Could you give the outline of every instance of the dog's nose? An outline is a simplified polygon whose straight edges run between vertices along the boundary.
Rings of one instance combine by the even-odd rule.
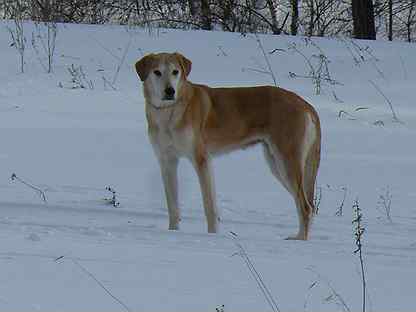
[[[174,88],[170,87],[167,87],[165,90],[165,94],[169,97],[173,97],[175,93],[175,92]]]

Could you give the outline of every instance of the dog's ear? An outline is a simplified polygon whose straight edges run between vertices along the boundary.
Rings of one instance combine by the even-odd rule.
[[[178,60],[180,65],[181,65],[182,69],[185,74],[185,78],[186,77],[190,74],[192,66],[192,62],[181,54],[179,53],[175,53],[175,55]]]
[[[145,81],[148,75],[154,58],[154,54],[150,54],[145,56],[138,61],[137,61],[135,65],[136,71],[141,81]]]

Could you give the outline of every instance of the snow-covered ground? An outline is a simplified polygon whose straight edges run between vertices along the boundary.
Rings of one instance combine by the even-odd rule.
[[[228,232],[235,231],[282,311],[345,311],[331,291],[332,286],[353,312],[361,309],[361,280],[353,233],[352,203],[358,198],[366,230],[363,239],[369,311],[411,311],[415,308],[416,250],[416,144],[416,101],[416,46],[408,44],[312,38],[312,44],[299,37],[260,36],[280,86],[297,92],[314,105],[321,117],[323,136],[322,161],[317,185],[322,194],[310,241],[304,242],[283,240],[297,229],[296,209],[289,196],[268,171],[259,147],[218,158],[214,163],[219,204],[223,217],[222,232],[216,235],[207,234],[197,179],[189,164],[184,160],[180,167],[180,198],[183,215],[182,229],[177,232],[167,231],[167,214],[159,170],[147,138],[142,89],[132,64],[145,53],[163,51],[180,51],[194,62],[190,80],[215,86],[259,85],[272,83],[270,75],[259,73],[265,61],[254,37],[220,32],[153,30],[113,26],[59,25],[53,74],[46,74],[38,59],[45,63],[45,55],[41,49],[38,56],[30,44],[33,25],[25,24],[27,40],[25,74],[19,73],[19,60],[3,21],[0,29],[0,311],[213,311],[223,304],[225,311],[267,311],[271,310],[245,264]],[[331,77],[342,85],[324,84],[321,95],[316,95],[310,79],[289,77],[289,72],[308,76],[308,68],[303,57],[289,48],[293,43],[307,57],[323,52],[328,58]],[[73,89],[68,67],[81,67],[94,89]],[[24,181],[43,190],[47,200],[45,204],[36,191],[16,180],[9,180],[13,172]],[[388,104],[372,84],[376,84],[389,99],[402,123],[394,122]],[[115,188],[119,207],[112,207],[104,199],[112,196],[106,186]],[[386,217],[380,195],[391,202],[391,221]],[[118,64],[122,64],[113,89],[102,79],[114,80]],[[103,287],[123,303],[125,307],[107,293]],[[342,205],[342,216],[335,214]]]

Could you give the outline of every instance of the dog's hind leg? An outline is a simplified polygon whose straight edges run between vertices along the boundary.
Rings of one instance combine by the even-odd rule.
[[[294,236],[287,237],[288,239],[305,240],[308,238],[309,229],[314,209],[312,205],[306,197],[306,193],[304,189],[304,179],[303,175],[304,165],[301,159],[295,159],[289,155],[281,155],[277,148],[277,145],[270,141],[264,144],[264,155],[273,175],[277,178],[293,197],[297,208],[299,227],[298,233]]]
[[[268,137],[264,141],[264,145],[265,157],[270,167],[272,172],[275,176],[291,194],[295,202],[297,208],[299,224],[298,233],[287,239],[307,240],[313,215],[316,211],[313,200],[314,194],[316,177],[320,160],[320,150],[321,134],[318,118],[310,113],[299,115],[297,122],[300,127],[292,128],[286,128],[271,126]],[[286,133],[282,136],[282,131]],[[286,138],[290,136],[289,140]]]
[[[216,233],[218,230],[218,224],[220,220],[216,203],[216,196],[215,189],[214,178],[212,173],[211,162],[208,155],[197,153],[195,159],[193,159],[193,164],[197,173],[199,180],[203,201],[204,208],[207,221],[208,229],[208,233]]]

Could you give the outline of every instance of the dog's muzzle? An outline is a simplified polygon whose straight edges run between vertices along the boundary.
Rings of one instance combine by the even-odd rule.
[[[163,98],[163,100],[174,100],[175,91],[174,88],[171,87],[167,87],[165,90],[165,94]]]

